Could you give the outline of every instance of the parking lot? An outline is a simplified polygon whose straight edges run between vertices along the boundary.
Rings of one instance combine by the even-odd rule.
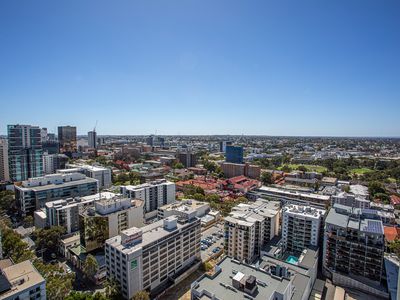
[[[206,261],[207,260],[212,256],[222,250],[224,246],[223,228],[223,224],[217,224],[202,232],[201,239],[201,257],[202,261]]]

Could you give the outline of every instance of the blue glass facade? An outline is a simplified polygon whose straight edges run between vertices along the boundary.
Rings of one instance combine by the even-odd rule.
[[[42,146],[41,143],[40,128],[35,126],[23,125],[8,125],[8,152],[9,160],[10,178],[13,182],[26,180],[29,178],[43,176]]]
[[[226,146],[226,162],[234,163],[238,163],[239,164],[243,163],[243,147],[235,146]]]

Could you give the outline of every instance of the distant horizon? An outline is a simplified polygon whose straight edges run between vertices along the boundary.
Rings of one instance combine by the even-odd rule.
[[[98,133],[105,135],[147,134],[172,135],[206,135],[219,133],[283,136],[373,137],[400,137],[399,115],[400,109],[400,1],[355,0],[326,2],[313,0],[301,1],[218,1],[204,0],[136,1],[122,0],[115,4],[105,0],[63,1],[38,0],[34,1],[0,1],[0,134],[6,134],[6,125],[18,122],[46,127],[52,132],[55,124],[75,124],[79,134],[86,134],[98,122]]]
[[[351,138],[358,139],[400,139],[400,136],[344,136],[322,135],[277,135],[255,134],[101,134],[96,131],[98,137],[147,137],[151,135],[160,136],[183,137],[195,136],[202,137],[225,137],[223,136],[230,137],[255,137],[278,138],[334,138],[353,139]],[[77,137],[87,137],[88,134],[77,133]],[[0,134],[0,137],[7,137],[7,134]],[[21,124],[22,125],[32,125],[30,124]]]

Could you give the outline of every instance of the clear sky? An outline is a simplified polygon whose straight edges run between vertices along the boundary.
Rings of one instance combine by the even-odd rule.
[[[40,1],[1,0],[0,5],[0,134],[6,134],[6,125],[15,123],[38,125],[53,131],[59,125],[77,125],[79,134],[85,134],[98,121],[97,132],[101,134],[243,134],[280,135],[400,136],[400,1],[396,0],[266,1],[204,0],[116,1],[88,0]]]

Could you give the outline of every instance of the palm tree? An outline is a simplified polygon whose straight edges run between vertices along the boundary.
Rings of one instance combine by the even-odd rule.
[[[112,279],[108,279],[105,284],[105,295],[107,298],[108,299],[121,299],[120,287],[118,283],[118,282]]]

